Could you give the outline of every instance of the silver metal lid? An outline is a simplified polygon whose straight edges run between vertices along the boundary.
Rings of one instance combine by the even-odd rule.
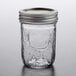
[[[30,24],[49,24],[56,23],[58,19],[57,14],[58,16],[58,12],[56,10],[47,8],[32,8],[30,9],[24,9],[20,11],[19,12],[19,19],[21,23]]]

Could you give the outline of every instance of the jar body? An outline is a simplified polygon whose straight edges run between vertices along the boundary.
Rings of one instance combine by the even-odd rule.
[[[29,66],[27,67],[36,68],[45,68],[52,65],[55,59],[55,55],[56,41],[56,24],[54,23],[55,24],[40,25],[35,25],[25,24],[21,24],[21,41],[22,45],[21,43],[22,47],[22,51],[21,49],[22,53],[21,52],[22,55],[22,59],[25,65]]]

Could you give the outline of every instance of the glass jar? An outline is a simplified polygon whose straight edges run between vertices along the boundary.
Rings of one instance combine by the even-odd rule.
[[[56,10],[47,8],[32,8],[28,9],[24,9],[20,11],[19,12],[19,18],[21,25],[21,43],[22,47],[21,51],[23,63],[27,66],[33,68],[44,68],[48,67],[52,65],[55,59],[55,55],[56,41],[56,23],[58,19],[57,16],[58,12]]]

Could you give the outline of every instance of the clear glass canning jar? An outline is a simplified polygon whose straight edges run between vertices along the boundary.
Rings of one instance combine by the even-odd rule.
[[[23,63],[27,66],[33,68],[45,68],[52,65],[55,59],[55,55],[56,41],[56,23],[58,19],[57,14],[59,13],[56,10],[48,8],[32,8],[28,9],[24,9],[19,11],[19,18],[21,25],[21,43],[22,47],[21,51]]]

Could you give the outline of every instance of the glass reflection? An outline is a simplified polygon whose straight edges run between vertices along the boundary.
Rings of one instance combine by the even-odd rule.
[[[34,69],[28,68],[24,66],[23,65],[22,72],[22,76],[55,76],[55,70],[54,66],[49,67],[51,68],[43,69]]]

